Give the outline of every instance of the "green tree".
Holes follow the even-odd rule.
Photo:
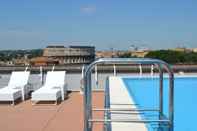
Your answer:
[[[156,51],[152,51],[148,53],[145,57],[148,58],[153,58],[160,59],[172,64],[196,64],[197,62],[197,53],[189,52],[171,51],[173,50],[160,50]]]

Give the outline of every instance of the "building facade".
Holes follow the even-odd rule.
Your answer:
[[[118,57],[118,52],[116,51],[97,51],[96,54],[96,58],[109,58]]]
[[[34,66],[44,66],[55,65],[59,64],[59,61],[55,59],[46,57],[35,57],[37,58],[33,58],[30,60],[30,64]]]
[[[88,64],[94,61],[95,57],[95,47],[91,46],[71,46],[67,47],[61,46],[48,46],[48,47],[44,49],[43,55],[44,57],[51,58],[55,59],[59,61],[59,64]]]

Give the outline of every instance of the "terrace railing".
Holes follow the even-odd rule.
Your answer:
[[[163,123],[167,123],[167,130],[169,131],[173,131],[174,127],[173,123],[174,119],[174,75],[172,70],[170,66],[166,62],[159,60],[155,59],[143,58],[100,58],[102,59],[98,59],[89,65],[85,68],[84,77],[84,106],[84,131],[92,131],[92,129],[93,123],[98,122],[103,122],[104,124],[114,122],[121,122],[142,123],[158,123],[158,125],[162,125]],[[109,115],[109,112],[115,110],[121,111],[125,111],[125,109],[113,109],[109,107],[109,98],[108,93],[109,89],[106,88],[105,93],[105,105],[103,109],[93,109],[92,106],[92,90],[91,77],[92,71],[97,64],[108,64],[116,65],[123,64],[134,65],[138,64],[145,65],[157,65],[159,70],[159,82],[160,80],[159,89],[159,108],[158,110],[152,109],[138,109],[138,111],[158,111],[159,113],[159,119],[155,120],[149,119],[133,120],[125,119],[118,120],[120,119],[111,119]],[[169,89],[168,110],[168,117],[163,117],[164,115],[163,109],[164,105],[163,98],[163,74],[164,69],[166,70],[169,75]],[[105,116],[104,119],[93,119],[92,116],[93,111],[104,111]],[[105,130],[109,130],[109,126],[105,127]],[[163,130],[164,129],[158,128],[157,131]],[[131,109],[127,109],[126,111],[133,110]]]

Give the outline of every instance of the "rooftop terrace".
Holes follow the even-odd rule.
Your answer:
[[[78,92],[73,92],[69,94],[68,99],[61,103],[57,105],[46,104],[38,105],[33,106],[30,100],[25,101],[13,106],[5,104],[0,103],[0,127],[2,131],[83,131],[83,95],[82,95]],[[93,98],[94,104],[93,106],[95,106],[102,109],[104,100],[103,96],[103,92],[94,92]],[[98,124],[94,124],[94,131],[100,131],[103,129],[103,125],[100,123],[96,123]],[[99,112],[95,113],[96,117],[102,118],[103,114]]]

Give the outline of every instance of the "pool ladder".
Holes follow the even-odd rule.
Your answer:
[[[93,123],[97,122],[101,122],[104,123],[104,131],[111,131],[110,123],[113,122],[121,122],[140,123],[150,123],[155,126],[153,127],[154,131],[173,131],[174,129],[174,123],[173,125],[174,119],[174,76],[173,72],[171,68],[166,62],[159,60],[155,59],[143,58],[100,58],[102,59],[98,59],[89,65],[87,67],[84,72],[84,131],[93,131],[92,127]],[[91,77],[91,73],[93,69],[97,64],[110,64],[115,65],[122,64],[137,65],[135,64],[148,65],[155,65],[158,67],[159,71],[159,82],[160,80],[159,89],[159,108],[157,109],[126,109],[120,108],[122,109],[116,109],[110,108],[109,97],[109,89],[108,80],[106,81],[105,94],[105,104],[103,109],[93,109],[92,106],[92,90]],[[136,110],[142,113],[144,112],[155,111],[159,113],[158,118],[159,119],[143,119],[139,120],[119,119],[111,119],[110,115],[111,111],[132,111]],[[164,116],[163,109],[163,70],[165,69],[169,75],[169,97],[168,106],[169,104],[168,113],[168,117]],[[91,114],[95,111],[104,111],[104,119],[93,119]]]

